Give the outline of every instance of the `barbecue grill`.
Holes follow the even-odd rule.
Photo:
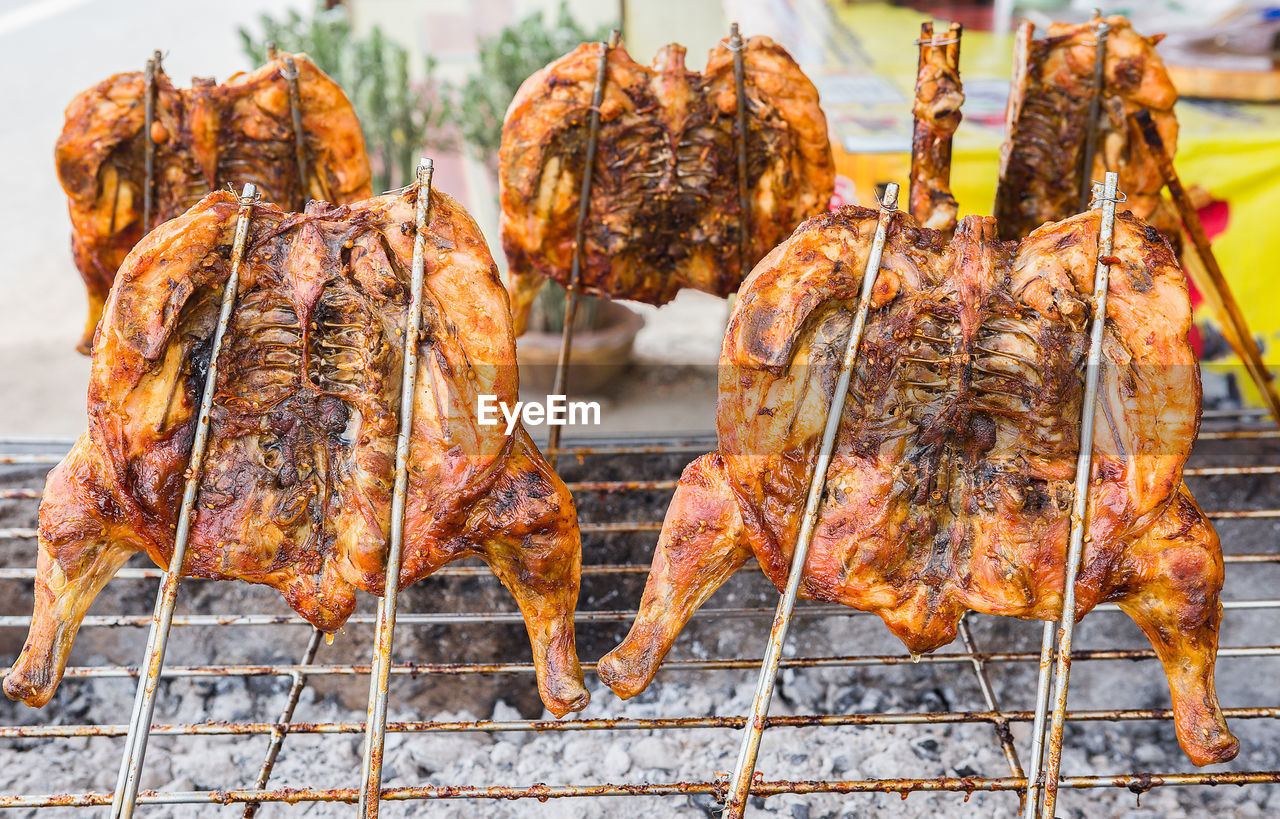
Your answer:
[[[272,783],[273,766],[295,737],[322,735],[322,748],[360,738],[374,614],[368,598],[334,646],[325,646],[318,633],[265,589],[184,578],[173,623],[174,661],[163,669],[159,701],[178,696],[180,686],[203,680],[278,680],[258,712],[227,722],[157,720],[151,732],[177,750],[203,736],[240,744],[242,764],[220,787],[200,790],[142,790],[138,804],[233,804],[247,813],[275,802],[356,802],[360,793],[358,773],[297,788]],[[976,791],[1007,792],[1004,809],[1015,812],[1024,779],[1040,624],[971,615],[972,631],[938,653],[913,659],[904,651],[860,654],[856,645],[810,655],[805,637],[825,631],[832,618],[868,617],[842,606],[801,604],[795,629],[802,656],[783,656],[784,675],[810,669],[846,669],[853,675],[882,675],[898,669],[935,678],[937,685],[978,691],[976,700],[917,712],[795,713],[770,717],[768,729],[787,729],[788,745],[803,745],[808,734],[846,727],[885,734],[886,742],[909,743],[913,730],[970,723],[990,727],[989,741],[1006,765],[964,776],[923,777],[905,766],[895,777],[779,779],[764,761],[751,793],[758,798],[783,794],[952,792],[955,811]],[[1242,758],[1224,770],[1073,770],[1069,753],[1063,769],[1063,814],[1094,789],[1119,788],[1141,793],[1153,788],[1280,783],[1280,770],[1247,770],[1253,736],[1244,723],[1280,717],[1274,690],[1280,647],[1267,640],[1236,642],[1232,635],[1264,630],[1280,599],[1245,599],[1238,590],[1258,585],[1259,572],[1276,572],[1280,554],[1269,535],[1280,518],[1280,434],[1255,412],[1206,412],[1205,429],[1185,475],[1222,534],[1227,572],[1219,681],[1232,681],[1224,697],[1225,714],[1242,733]],[[616,642],[634,616],[652,545],[680,466],[715,445],[712,435],[677,439],[582,440],[560,448],[560,467],[576,497],[583,520],[584,581],[578,620],[583,658],[592,661]],[[390,709],[402,714],[399,696],[454,683],[449,709],[486,713],[476,683],[496,681],[511,690],[533,688],[527,643],[512,638],[495,660],[466,649],[448,662],[418,658],[421,647],[408,645],[415,633],[464,633],[470,627],[519,629],[520,615],[513,607],[494,611],[487,602],[498,585],[484,566],[448,566],[408,591],[391,676]],[[41,713],[6,704],[0,737],[10,749],[29,749],[77,736],[123,748],[129,713],[85,721],[67,710],[83,688],[115,680],[132,691],[150,618],[149,597],[162,573],[138,555],[90,611],[61,689]],[[700,612],[652,687],[721,674],[748,688],[754,679],[777,594],[757,572],[741,571]],[[29,622],[36,508],[44,476],[72,442],[0,438],[4,560],[0,637],[11,661]],[[410,783],[389,775],[382,800],[659,798],[672,810],[692,797],[706,808],[725,796],[729,773],[709,763],[702,775],[686,781],[645,777],[610,782],[600,775],[529,782],[500,775],[480,784]],[[742,728],[745,717],[692,715],[676,708],[656,717],[472,720],[421,712],[415,721],[389,720],[387,734],[409,744],[424,736],[482,732],[562,732],[572,744],[584,732],[624,746],[648,734],[678,739],[683,732]],[[1124,692],[1089,690],[1092,668],[1120,666],[1125,675],[1161,677],[1149,648],[1129,648],[1137,628],[1119,633],[1115,606],[1101,606],[1081,625],[1075,695],[1107,703]],[[1176,754],[1168,707],[1073,709],[1068,716],[1067,751],[1102,722],[1121,732],[1155,722]],[[0,795],[0,808],[110,805],[111,789],[48,793],[40,765],[31,765]],[[294,720],[308,686],[334,692],[334,682],[355,692],[351,720],[314,722]],[[274,645],[270,663],[227,662],[216,654],[241,641],[261,640],[265,631]],[[251,603],[268,611],[207,611],[229,585],[244,589]],[[708,656],[697,635],[732,629],[741,651]],[[623,706],[600,686],[592,686],[598,707],[615,714]],[[721,730],[726,755],[737,747],[737,731]],[[1249,702],[1232,701],[1242,683],[1253,694]],[[134,602],[128,609],[102,610],[113,599]]]
[[[523,638],[474,645],[470,635],[524,623],[518,610],[492,606],[497,581],[483,565],[449,565],[399,596],[392,589],[376,613],[368,596],[335,647],[322,646],[321,634],[265,589],[234,583],[233,602],[275,611],[212,611],[226,586],[184,577],[173,613],[175,583],[138,554],[91,610],[56,698],[37,715],[6,703],[0,740],[22,751],[73,738],[114,742],[112,759],[126,758],[124,803],[147,777],[146,758],[123,750],[148,736],[167,738],[175,747],[209,737],[232,741],[243,751],[215,788],[138,790],[137,805],[223,805],[246,816],[277,803],[379,803],[610,798],[684,800],[711,811],[731,795],[731,773],[710,760],[689,779],[642,776],[612,783],[588,765],[584,776],[557,775],[553,760],[539,774],[552,782],[526,782],[504,773],[481,783],[423,782],[387,771],[385,748],[424,737],[480,733],[599,735],[627,747],[632,737],[720,729],[729,755],[749,718],[736,714],[675,713],[649,716],[474,720],[454,717],[455,709],[492,710],[492,690],[535,689]],[[953,794],[956,811],[977,791],[1005,795],[1004,810],[1015,813],[1029,786],[1026,771],[1041,654],[1033,642],[1042,625],[969,615],[955,644],[929,656],[909,656],[897,645],[883,653],[851,653],[859,647],[804,640],[830,619],[867,616],[844,606],[808,604],[795,608],[799,643],[823,650],[787,655],[778,639],[783,675],[844,668],[864,682],[896,669],[927,673],[941,685],[976,686],[965,710],[942,698],[938,707],[911,710],[812,709],[765,718],[762,727],[807,733],[853,728],[900,742],[915,728],[968,725],[982,727],[1003,768],[929,776],[903,766],[890,776],[784,778],[771,774],[767,759],[750,780],[752,797],[825,794]],[[543,449],[575,492],[583,538],[583,590],[577,615],[580,653],[590,661],[615,645],[634,618],[655,538],[681,466],[716,446],[713,434],[627,440],[582,440],[562,447],[556,426]],[[1185,475],[1222,534],[1227,570],[1219,675],[1249,695],[1241,706],[1224,697],[1224,714],[1236,723],[1280,718],[1280,705],[1267,702],[1280,669],[1280,645],[1231,642],[1230,635],[1254,632],[1280,601],[1235,595],[1259,585],[1257,572],[1278,569],[1280,553],[1265,530],[1280,518],[1280,433],[1259,412],[1211,411]],[[760,658],[778,594],[757,572],[740,571],[697,613],[652,688],[684,678],[701,683],[709,672],[733,675],[743,687],[772,675]],[[0,520],[3,551],[0,644],[8,664],[30,622],[37,503],[44,476],[73,442],[0,437]],[[147,675],[143,634],[172,612],[170,643],[181,662],[160,663],[154,701],[172,699],[183,682],[276,680],[273,709],[253,708],[232,720],[153,722],[149,707],[100,716],[79,702],[76,689],[119,680],[131,690]],[[1137,794],[1168,786],[1265,785],[1280,782],[1280,770],[1250,770],[1248,760],[1280,754],[1274,733],[1267,732],[1269,755],[1249,755],[1250,733],[1242,732],[1242,757],[1225,770],[1073,771],[1068,760],[1059,786],[1067,790],[1126,789]],[[1133,628],[1113,635],[1115,604],[1103,604],[1081,626],[1082,641],[1066,642],[1072,660],[1089,666],[1132,662],[1131,675],[1147,674],[1156,657]],[[330,748],[363,737],[365,771],[284,786],[272,777],[291,740],[322,736]],[[43,767],[31,764],[8,786],[0,786],[0,808],[111,806],[122,786],[49,793]],[[1067,710],[1065,742],[1048,741],[1050,758],[1099,724],[1161,726],[1163,744],[1176,750],[1170,709],[1150,706]],[[363,690],[370,676],[368,719],[361,700],[348,705],[354,719],[306,721],[296,718],[310,688],[335,697]],[[566,295],[565,334],[553,393],[565,393],[586,210],[579,215],[573,271]],[[387,712],[419,711],[396,701],[446,688],[448,706],[412,720],[387,718]],[[233,636],[248,631],[268,646],[266,662],[233,662],[217,655],[252,639]],[[403,645],[416,632],[447,648],[449,661],[417,658],[424,645]],[[712,657],[698,636],[732,629],[731,650]],[[594,709],[613,715],[624,708],[599,684]],[[295,135],[299,139],[296,72],[287,65]],[[743,97],[740,35],[732,27],[738,97]],[[1088,691],[1088,669],[1079,670],[1089,697],[1110,704],[1117,691]],[[739,194],[745,185],[745,141],[739,141]],[[599,118],[593,117],[587,163],[594,157]],[[123,640],[93,639],[114,630],[127,633]],[[591,174],[585,174],[581,201],[589,201]],[[155,616],[145,613],[157,580]],[[405,611],[400,596],[428,609]],[[482,649],[498,649],[499,658],[479,659]],[[606,79],[602,58],[596,100]],[[102,613],[113,600],[120,610]]]

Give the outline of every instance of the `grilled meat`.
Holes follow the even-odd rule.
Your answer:
[[[893,218],[799,594],[876,613],[913,653],[928,652],[950,642],[965,611],[1054,620],[1060,611],[1080,425],[1099,215],[1095,210],[1036,230],[1021,244],[999,242],[993,218],[965,217],[951,242],[900,214]],[[844,352],[877,217],[874,211],[848,207],[809,220],[759,266],[743,285],[722,346],[718,409],[719,451],[698,458],[685,470],[667,514],[636,621],[624,642],[599,663],[599,675],[623,698],[643,691],[689,616],[752,555],[778,588],[784,587],[832,391]],[[1129,213],[1116,218],[1102,381],[1093,454],[1089,527],[1075,594],[1078,618],[1103,601],[1115,601],[1146,632],[1170,680],[1179,742],[1197,765],[1229,760],[1239,748],[1222,718],[1213,684],[1223,570],[1219,539],[1182,482],[1182,469],[1199,427],[1199,371],[1187,338],[1191,316],[1186,282],[1162,236]]]
[[[181,214],[209,192],[231,184],[237,190],[249,181],[257,185],[267,201],[300,208],[310,198],[343,204],[370,196],[370,170],[358,119],[341,89],[302,54],[294,56],[305,145],[306,180],[298,178],[292,117],[282,55],[255,72],[237,74],[221,85],[197,77],[191,89],[177,89],[163,70],[157,70],[151,139],[154,143],[154,198],[150,225],[144,225],[146,80],[142,72],[117,74],[76,96],[66,110],[66,121],[55,150],[57,173],[68,198],[74,258],[88,291],[89,315],[79,349],[88,354],[112,282],[126,255],[149,228]]]
[[[919,63],[915,91],[913,140],[909,200],[909,212],[920,225],[950,234],[955,230],[958,213],[958,205],[950,189],[952,138],[961,120],[960,108],[964,99],[959,73],[959,52],[962,29],[960,23],[952,23],[948,32],[935,38],[931,21],[922,24]]]
[[[1124,16],[1106,17],[1108,25],[1096,149],[1091,168],[1084,168],[1089,112],[1094,90],[1097,41],[1095,23],[1050,25],[1046,39],[1032,39],[1034,24],[1023,23],[1015,50],[1014,73],[994,211],[1003,239],[1020,239],[1045,222],[1064,219],[1082,210],[1080,179],[1087,172],[1089,180],[1101,180],[1107,170],[1119,173],[1119,187],[1128,197],[1120,206],[1155,224],[1171,238],[1178,237],[1177,220],[1161,203],[1160,193],[1164,183],[1159,167],[1130,116],[1140,109],[1149,108],[1168,149],[1174,151],[1179,127],[1172,111],[1178,95],[1155,48],[1161,37],[1145,38],[1135,32]]]
[[[610,51],[580,280],[584,292],[657,304],[668,302],[684,286],[724,296],[734,291],[753,265],[805,218],[826,208],[833,189],[834,165],[817,91],[786,51],[766,37],[752,37],[744,43],[749,214],[743,214],[739,201],[737,99],[732,54],[723,43],[711,51],[704,74],[686,71],[683,47],[671,44],[658,53],[653,69],[636,64],[621,45]],[[508,258],[517,335],[522,331],[534,296],[546,277],[569,283],[592,96],[601,57],[598,44],[585,44],[527,79],[506,114],[500,156],[500,190],[503,244]],[[740,260],[739,237],[746,230],[746,263]]]
[[[288,214],[266,205],[254,209],[237,303],[221,352],[207,448],[183,575],[264,583],[280,591],[294,610],[326,633],[339,629],[355,607],[355,589],[381,594],[391,505],[417,189],[338,207],[312,201],[305,214]],[[35,614],[25,648],[3,684],[7,695],[38,707],[48,701],[58,683],[77,629],[95,595],[134,552],[144,551],[162,568],[169,564],[209,351],[236,224],[237,199],[226,191],[210,194],[184,215],[152,231],[127,258],[108,303],[94,356],[89,396],[89,430],[50,474],[40,510]],[[479,229],[455,200],[435,192],[426,244],[424,305],[410,453],[402,587],[461,557],[480,556],[512,593],[525,616],[543,701],[557,716],[583,707],[588,699],[575,651],[573,616],[580,578],[580,542],[573,499],[522,428],[507,438],[502,426],[480,426],[474,414],[479,393],[513,405],[518,385],[507,297]]]

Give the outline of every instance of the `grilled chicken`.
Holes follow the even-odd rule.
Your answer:
[[[88,354],[112,282],[126,255],[149,228],[181,214],[211,191],[230,185],[238,190],[247,182],[255,183],[268,201],[301,206],[310,198],[343,204],[370,196],[370,170],[358,119],[341,89],[302,54],[291,56],[295,62],[305,148],[306,180],[299,179],[289,95],[283,54],[257,71],[233,75],[224,85],[197,78],[192,89],[177,89],[163,70],[157,70],[151,139],[154,143],[154,195],[150,226],[144,224],[146,80],[142,72],[117,74],[76,96],[66,110],[66,121],[55,150],[57,173],[68,198],[74,258],[88,291],[89,315],[79,349]]]
[[[951,242],[900,214],[893,217],[802,583],[800,596],[876,612],[913,653],[929,652],[952,641],[965,610],[1050,621],[1060,613],[1083,397],[1083,374],[1100,216],[1096,210],[1041,227],[1020,244],[999,242],[993,218],[966,216]],[[636,621],[623,643],[600,661],[599,676],[624,698],[645,689],[687,619],[720,585],[752,556],[780,590],[785,585],[806,495],[878,217],[874,211],[850,207],[809,220],[757,267],[741,291],[722,346],[718,412],[719,448],[686,468],[667,514]],[[1197,765],[1232,759],[1238,750],[1215,698],[1213,674],[1221,612],[1222,558],[1218,537],[1183,483],[1181,472],[1198,430],[1201,392],[1197,364],[1187,339],[1191,316],[1186,283],[1163,236],[1129,213],[1116,219],[1100,396],[1093,452],[1089,528],[1076,590],[1077,618],[1104,601],[1114,601],[1145,631],[1169,676],[1179,742]]]
[[[950,188],[952,138],[961,120],[960,107],[964,100],[959,73],[959,52],[962,29],[960,23],[952,23],[946,34],[935,37],[931,21],[921,26],[920,53],[913,110],[914,122],[909,200],[909,212],[920,225],[950,234],[955,230],[959,208]]]
[[[711,51],[704,74],[685,70],[685,48],[672,44],[659,51],[652,69],[636,64],[621,45],[609,52],[580,281],[584,292],[657,304],[668,302],[684,286],[724,296],[735,291],[752,266],[805,218],[826,208],[833,190],[834,166],[817,90],[786,51],[767,37],[752,37],[743,46],[749,215],[743,213],[739,199],[737,98],[732,53],[723,42]],[[546,276],[566,285],[569,281],[588,135],[588,119],[602,52],[599,44],[585,44],[526,79],[506,114],[499,157],[503,244],[510,265],[510,283],[517,334],[523,331],[530,305]],[[745,262],[740,259],[739,239],[745,229]]]
[[[254,209],[237,302],[221,353],[206,456],[183,575],[264,583],[280,591],[294,610],[326,633],[340,628],[356,606],[355,590],[381,594],[391,507],[415,213],[416,189],[338,207],[314,201],[302,215],[263,205]],[[168,567],[211,343],[237,219],[237,199],[226,191],[209,194],[190,211],[152,231],[126,259],[108,304],[94,355],[89,396],[89,430],[50,474],[40,510],[35,613],[26,645],[4,683],[6,694],[36,707],[48,701],[58,683],[78,627],[95,595],[134,552],[145,551],[158,566]],[[402,586],[416,582],[452,560],[478,555],[512,593],[525,617],[543,701],[556,716],[584,707],[588,699],[576,654],[573,619],[580,578],[580,540],[572,497],[521,427],[507,438],[501,426],[479,426],[475,413],[480,393],[513,405],[518,387],[508,303],[480,230],[455,200],[435,192],[426,244],[424,302],[411,443]]]
[[[1119,173],[1119,187],[1128,197],[1120,206],[1153,223],[1175,241],[1179,235],[1176,218],[1161,202],[1160,192],[1165,184],[1160,169],[1130,115],[1144,108],[1149,108],[1170,153],[1176,146],[1178,127],[1173,108],[1178,95],[1155,48],[1161,37],[1145,38],[1135,32],[1124,16],[1109,16],[1096,146],[1092,167],[1084,169],[1086,137],[1096,62],[1096,23],[1050,25],[1046,39],[1032,39],[1034,24],[1023,23],[1015,49],[1014,72],[994,211],[1003,239],[1022,238],[1045,222],[1064,219],[1083,210],[1081,179],[1086,172],[1089,180],[1102,180],[1107,170]]]

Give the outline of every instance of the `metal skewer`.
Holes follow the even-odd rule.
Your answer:
[[[1037,815],[1039,799],[1039,790],[1042,780],[1043,752],[1052,667],[1053,647],[1057,634],[1057,621],[1046,621],[1043,627],[1037,682],[1037,696],[1032,725],[1032,747],[1027,771],[1028,783],[1023,803],[1022,815],[1033,817]]]
[[[265,789],[284,741],[290,723],[306,683],[306,675],[302,669],[290,672],[291,684],[286,703],[277,720],[277,727],[272,729],[269,747],[253,788],[260,790]],[[304,667],[311,665],[317,652],[322,635],[321,630],[313,628],[308,644],[298,665]],[[248,802],[242,814],[243,819],[253,819],[261,805],[261,802]]]
[[[958,631],[973,666],[984,701],[989,711],[999,714],[1001,710],[986,671],[986,662],[982,659],[968,623],[968,615],[961,617]],[[1011,774],[1017,778],[1024,775],[1009,726],[1009,721],[1002,716],[992,720],[995,730],[1009,765]]]
[[[1089,522],[1089,487],[1092,465],[1095,420],[1102,363],[1101,359],[1109,284],[1109,259],[1112,255],[1118,176],[1115,172],[1107,172],[1098,199],[1102,209],[1094,284],[1093,307],[1082,413],[1069,546],[1064,569],[1064,581],[1054,673],[1054,707],[1045,756],[1042,811],[1037,804],[1039,759],[1034,759],[1038,767],[1031,768],[1026,806],[1031,816],[1053,817],[1057,795],[1071,660],[1071,652],[1075,621],[1075,585]],[[1036,713],[1037,723],[1042,731],[1048,691],[1046,685],[1038,688]]]
[[[1093,91],[1090,103],[1079,182],[1080,200],[1081,211],[1089,210],[1092,191],[1091,182],[1099,132],[1099,121],[1102,98],[1104,94],[1106,80],[1105,73],[1106,43],[1110,27],[1098,14],[1096,10],[1094,21],[1096,45],[1093,82]]]
[[[747,109],[749,103],[745,91],[745,72],[743,52],[744,42],[740,34],[738,22],[733,22],[730,28],[729,48],[733,55],[735,86],[737,106],[736,120],[738,137],[737,142],[738,193],[740,212],[740,220],[738,241],[739,249],[740,276],[745,277],[748,272],[748,240],[751,222],[751,212],[748,192]]]
[[[112,803],[112,817],[128,817],[132,815],[155,706],[155,695],[161,673],[191,526],[195,516],[195,502],[201,478],[218,372],[218,360],[237,295],[238,283],[253,207],[258,198],[255,185],[245,184],[241,198],[228,278],[224,286],[218,322],[214,332],[194,439],[192,445],[181,508],[178,516],[173,551],[158,593],[150,631],[143,673],[140,677],[124,752]]]
[[[297,204],[297,211],[303,211],[309,199],[307,181],[307,171],[305,137],[302,126],[302,108],[298,82],[299,74],[293,55],[285,54],[283,58],[283,66],[281,73],[288,85],[288,97],[294,140],[296,166],[300,200]]]
[[[778,604],[753,701],[751,714],[745,727],[741,746],[723,816],[737,819],[743,816],[755,769],[761,739],[774,691],[781,654],[788,632],[813,535],[816,528],[826,482],[826,474],[832,458],[857,355],[870,307],[871,296],[878,276],[889,224],[897,207],[898,185],[890,182],[885,191],[878,223],[865,267],[858,307],[849,335],[839,375],[830,404],[820,448],[809,485],[806,503],[785,590]]]
[[[417,379],[417,367],[424,284],[424,271],[427,233],[430,222],[430,198],[432,190],[433,160],[423,158],[417,168],[416,230],[413,248],[410,303],[405,328],[399,434],[397,438],[394,491],[392,501],[389,544],[386,564],[384,594],[379,603],[375,648],[370,676],[370,691],[366,725],[362,785],[359,802],[360,816],[377,817],[381,793],[382,764],[387,712],[388,687],[402,557],[408,483],[408,462]]]
[[[569,284],[566,290],[566,304],[563,319],[562,339],[551,394],[562,395],[566,394],[567,375],[571,354],[575,320],[580,298],[580,279],[586,227],[589,212],[595,160],[598,148],[600,124],[600,110],[607,78],[609,54],[620,42],[620,30],[613,29],[607,42],[600,42],[600,59],[590,108],[587,147],[584,159]],[[550,425],[546,458],[553,469],[556,465],[562,426]]]
[[[156,90],[156,73],[162,70],[162,52],[156,49],[151,59],[146,62],[144,97],[144,166],[143,205],[143,233],[149,232],[152,226],[152,220],[154,192],[154,170],[156,146],[152,137],[152,131],[155,118]]]
[[[1187,234],[1192,243],[1203,269],[1187,264],[1188,271],[1199,288],[1214,307],[1223,326],[1225,336],[1257,387],[1274,421],[1280,425],[1280,397],[1253,335],[1217,260],[1196,209],[1182,184],[1156,125],[1148,110],[1144,109],[1132,115],[1142,131],[1145,143],[1151,148]]]

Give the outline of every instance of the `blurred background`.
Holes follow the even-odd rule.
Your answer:
[[[1169,33],[1160,49],[1182,93],[1177,166],[1199,204],[1218,256],[1271,365],[1280,364],[1280,304],[1274,282],[1280,238],[1272,228],[1280,197],[1280,4],[1231,0],[1127,2],[1035,0],[933,3],[843,2],[836,0],[351,0],[341,3],[300,0],[224,0],[212,5],[151,0],[0,0],[0,51],[8,113],[0,127],[0,146],[9,163],[0,234],[7,252],[0,273],[0,434],[70,436],[82,430],[88,361],[72,349],[83,319],[84,292],[70,253],[65,199],[54,174],[52,151],[70,98],[115,72],[139,70],[154,49],[163,50],[166,71],[181,85],[193,76],[223,78],[262,64],[266,41],[308,53],[347,90],[364,125],[377,190],[404,185],[419,154],[435,157],[437,185],[460,199],[481,223],[499,265],[505,265],[497,238],[496,157],[502,114],[523,78],[552,59],[618,25],[629,53],[643,63],[671,39],[687,45],[693,70],[736,19],[745,35],[766,34],[786,45],[819,87],[837,157],[837,202],[870,202],[875,187],[907,177],[918,25],[924,15],[963,22],[966,32],[961,56],[966,104],[954,151],[953,188],[963,213],[990,213],[1009,84],[1013,29],[1024,18],[1040,23],[1085,20],[1094,8],[1128,15],[1142,34]],[[629,305],[645,319],[629,355],[640,367],[628,378],[593,388],[604,406],[607,431],[711,428],[715,364],[728,303],[688,290],[665,308]],[[1194,340],[1205,363],[1207,403],[1251,402],[1255,397],[1209,315],[1201,308]]]

